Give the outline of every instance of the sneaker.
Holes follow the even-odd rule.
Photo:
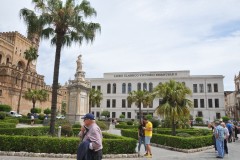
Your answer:
[[[148,154],[149,153],[145,153],[144,156],[147,156]]]
[[[148,158],[152,158],[152,154],[149,154],[145,157]]]

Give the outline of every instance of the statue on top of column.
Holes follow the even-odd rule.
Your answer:
[[[79,55],[77,61],[76,60],[77,64],[77,71],[82,71],[82,58],[81,60],[82,55]]]

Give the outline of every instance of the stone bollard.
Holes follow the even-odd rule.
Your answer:
[[[61,126],[59,126],[58,129],[58,138],[61,138]]]

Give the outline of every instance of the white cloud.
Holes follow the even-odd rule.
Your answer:
[[[240,0],[204,0],[198,1],[180,0],[139,0],[135,1],[123,0],[107,0],[103,1],[95,0],[89,0],[98,13],[98,17],[92,19],[92,21],[101,23],[102,31],[100,35],[97,35],[95,42],[91,45],[84,45],[80,47],[76,44],[69,48],[64,48],[62,53],[59,79],[62,84],[70,78],[74,78],[77,57],[80,53],[83,54],[84,69],[87,77],[102,77],[104,72],[135,71],[180,70],[190,70],[191,74],[198,75],[204,74],[206,75],[210,74],[225,75],[224,82],[225,90],[234,90],[233,76],[239,72],[239,68],[240,32],[240,16],[239,12],[240,4]],[[19,20],[19,10],[24,7],[33,7],[30,0],[22,0],[20,1],[12,0],[1,2],[0,11],[0,15],[8,15],[0,17],[0,31],[7,31],[16,30],[24,34],[26,33],[23,22]],[[40,47],[40,53],[37,70],[41,74],[45,75],[45,79],[48,85],[52,83],[54,59],[55,47],[51,47],[48,42],[44,41]]]

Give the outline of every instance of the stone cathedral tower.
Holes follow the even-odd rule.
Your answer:
[[[89,109],[89,96],[90,86],[90,82],[85,80],[85,73],[82,69],[82,57],[80,54],[76,62],[77,63],[77,67],[74,80],[69,80],[68,90],[69,94],[68,109],[67,117],[70,122],[73,123],[78,123],[81,121],[81,117],[87,113],[88,113]]]

